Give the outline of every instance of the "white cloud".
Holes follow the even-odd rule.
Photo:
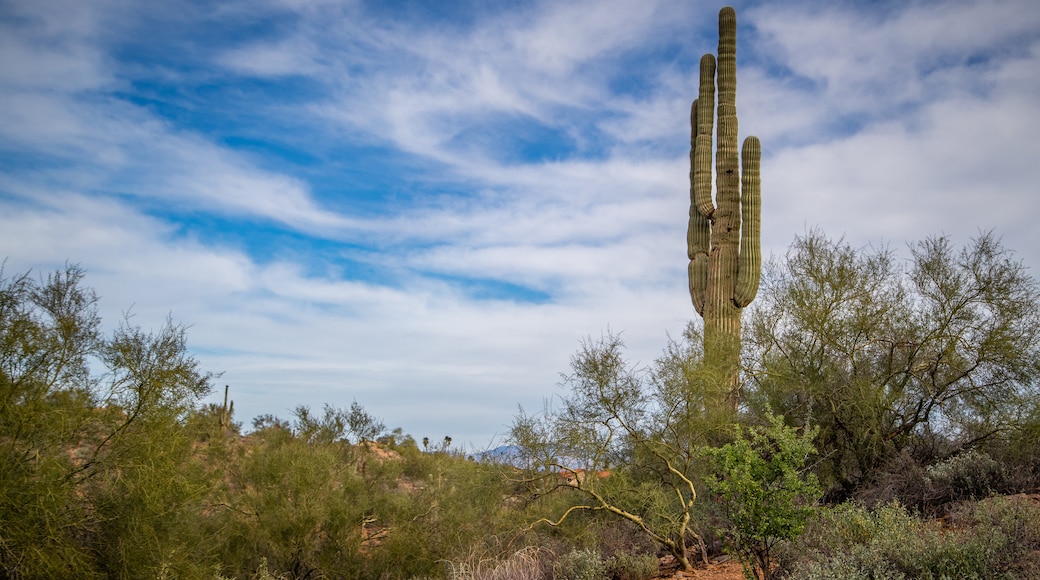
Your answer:
[[[0,137],[9,151],[49,158],[49,164],[40,172],[27,167],[24,173],[49,182],[59,173],[75,179],[75,186],[108,191],[157,202],[172,208],[194,207],[236,216],[252,216],[283,224],[291,228],[330,237],[351,236],[364,224],[322,208],[313,199],[306,184],[297,179],[259,168],[238,154],[191,133],[181,133],[137,108],[112,100],[82,100],[75,97],[35,93],[11,95],[0,115]]]
[[[943,92],[977,91],[986,83],[985,73],[991,59],[998,64],[1005,59],[1018,57],[1016,50],[1024,38],[1035,38],[1040,16],[1029,1],[983,2],[965,0],[945,3],[913,3],[887,17],[865,11],[832,5],[824,9],[808,4],[796,6],[767,5],[751,11],[750,18],[784,65],[795,74],[813,81],[825,92],[828,103],[840,112],[869,111],[898,111],[903,104],[943,98]]]
[[[299,38],[283,40],[272,43],[268,42],[258,43],[233,49],[219,56],[217,60],[222,66],[243,74],[264,77],[273,77],[298,75],[307,76],[321,71],[321,67],[316,61],[318,55],[314,46]]]
[[[661,25],[658,2],[635,2],[619,1],[546,2],[530,20],[512,28],[507,35],[509,48],[518,51],[518,60],[528,67],[543,72],[556,79],[562,79],[573,76],[576,69],[606,54],[617,53],[627,47],[644,43],[648,33]]]
[[[626,129],[613,129],[612,110],[619,115],[643,114],[647,104],[613,96],[608,84],[613,76],[627,72],[620,58],[675,33],[686,7],[628,2],[589,2],[578,4],[549,3],[524,12],[519,9],[496,15],[480,14],[472,29],[451,30],[429,23],[371,21],[358,14],[308,14],[296,32],[297,37],[307,37],[332,25],[341,41],[335,46],[325,45],[324,71],[314,73],[313,79],[334,86],[334,98],[312,109],[328,118],[393,144],[396,148],[441,162],[467,175],[471,167],[498,163],[503,145],[513,143],[519,136],[497,126],[504,121],[553,128],[584,147],[589,139],[582,124],[603,117],[611,134],[619,135]],[[647,137],[657,134],[661,121],[650,125],[630,123]],[[287,47],[286,60],[309,59],[308,55]],[[475,141],[467,138],[473,130],[484,134]],[[282,43],[288,47],[302,45],[298,39]],[[573,117],[591,116],[575,126]],[[675,82],[671,75],[663,75],[660,82]],[[668,104],[677,104],[674,94]]]

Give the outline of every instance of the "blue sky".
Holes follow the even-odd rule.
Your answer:
[[[266,412],[287,418],[296,405],[348,407],[353,400],[404,432],[484,448],[504,435],[519,403],[535,411],[554,392],[580,337],[621,330],[633,359],[649,364],[694,315],[686,289],[685,227],[688,208],[688,115],[701,54],[716,51],[718,4],[671,0],[496,2],[284,0],[142,2],[130,0],[0,0],[0,256],[6,256],[5,275],[81,263],[102,298],[102,313],[109,328],[129,309],[142,327],[157,328],[167,316],[190,326],[189,343],[205,369],[223,373],[242,422]],[[1033,0],[738,2],[738,111],[741,137],[755,133],[763,142],[763,244],[766,255],[781,255],[795,235],[815,226],[858,245],[906,242],[945,233],[958,242],[992,228],[1035,273],[1040,265],[1040,146],[1040,13]]]

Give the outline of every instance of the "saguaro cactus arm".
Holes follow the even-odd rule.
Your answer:
[[[735,305],[742,308],[748,305],[756,296],[759,285],[761,266],[761,245],[760,240],[761,190],[760,169],[761,147],[757,137],[751,136],[744,140],[741,156],[742,161],[741,196],[741,236],[738,275],[734,296]]]
[[[693,135],[692,184],[693,201],[700,214],[710,221],[715,210],[712,200],[712,136],[715,112],[715,87],[714,80],[716,69],[716,62],[713,55],[705,53],[700,62],[700,82],[696,110],[696,122],[692,123]]]
[[[696,203],[695,184],[695,170],[697,153],[698,121],[699,100],[694,100],[691,110],[690,191],[690,206],[688,232],[689,281],[691,297],[697,314],[703,314],[708,272],[708,254],[710,247],[710,218],[701,213]],[[711,202],[710,147],[710,137],[705,146],[709,153],[707,179],[707,193],[709,206]]]

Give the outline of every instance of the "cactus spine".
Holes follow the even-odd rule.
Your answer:
[[[723,373],[729,390],[727,402],[735,408],[739,401],[739,364],[742,309],[750,303],[757,293],[761,266],[760,231],[760,144],[757,137],[750,136],[744,141],[740,157],[744,165],[738,170],[737,138],[738,128],[735,103],[736,89],[736,15],[731,6],[720,10],[718,59],[707,53],[701,58],[699,94],[691,109],[690,197],[691,201],[688,235],[689,285],[693,305],[704,320],[704,351],[706,359]],[[715,162],[716,197],[712,200],[712,128],[716,116],[715,91],[716,72],[718,84],[717,126]]]

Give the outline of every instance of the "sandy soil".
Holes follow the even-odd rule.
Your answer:
[[[698,568],[691,572],[684,572],[678,569],[670,559],[662,560],[661,573],[657,578],[663,580],[688,580],[692,579],[719,580],[744,580],[744,577],[741,564],[736,561],[717,562],[709,564],[707,568]]]

